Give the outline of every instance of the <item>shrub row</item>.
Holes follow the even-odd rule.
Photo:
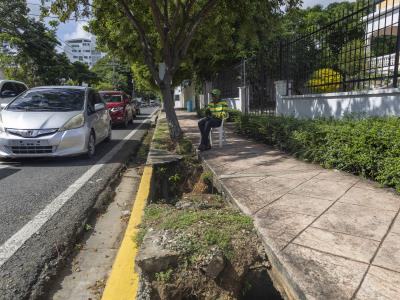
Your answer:
[[[400,118],[394,117],[377,118],[373,117],[359,119],[353,118],[345,118],[341,120],[326,119],[314,120],[301,120],[290,117],[250,116],[239,114],[234,121],[238,132],[254,138],[267,144],[276,146],[285,151],[305,160],[319,164],[327,168],[334,168],[372,179],[384,185],[393,187],[400,191]]]

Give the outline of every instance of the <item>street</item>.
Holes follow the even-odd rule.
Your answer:
[[[0,284],[0,291],[1,299],[8,299],[12,297],[23,298],[30,284],[40,284],[42,276],[47,276],[42,270],[46,271],[47,264],[50,259],[52,264],[57,264],[57,258],[64,249],[71,248],[65,242],[73,238],[80,224],[84,223],[101,192],[106,188],[110,180],[115,176],[121,165],[127,161],[134,150],[140,145],[140,141],[147,128],[145,122],[155,109],[146,107],[135,120],[135,124],[126,129],[118,127],[113,128],[112,142],[98,145],[96,155],[91,161],[83,157],[51,159],[27,159],[15,161],[0,161],[0,168],[0,234],[0,277],[5,278]]]

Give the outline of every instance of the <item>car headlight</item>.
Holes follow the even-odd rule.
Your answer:
[[[84,123],[85,119],[83,113],[82,113],[73,117],[62,126],[59,130],[60,131],[65,131],[67,130],[76,129],[84,126]]]
[[[111,108],[111,112],[123,111],[124,109],[124,107],[113,107],[115,108]]]

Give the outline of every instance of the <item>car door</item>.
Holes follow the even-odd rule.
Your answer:
[[[101,131],[101,135],[102,139],[105,139],[108,135],[108,133],[110,125],[110,118],[109,113],[106,107],[106,103],[103,100],[98,92],[95,92],[94,95],[96,104],[102,104],[104,105],[104,109],[97,111],[97,115],[98,114],[100,119],[99,126],[99,130]]]
[[[123,96],[123,100],[125,104],[127,115],[128,113],[128,118],[130,121],[133,117],[133,113],[132,104],[131,104],[129,96],[124,93]]]
[[[87,107],[87,111],[88,121],[90,128],[94,130],[96,138],[96,143],[98,143],[104,138],[103,127],[101,116],[101,112],[95,110],[95,107],[97,99],[95,91],[91,89],[89,89],[88,94]]]

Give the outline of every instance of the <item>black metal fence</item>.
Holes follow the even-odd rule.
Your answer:
[[[400,33],[398,29],[399,23],[399,0],[371,1],[358,2],[353,11],[343,11],[342,15],[338,16],[330,23],[321,27],[314,27],[301,36],[292,38],[284,44],[282,64],[284,79],[289,81],[288,92],[292,94],[308,94],[364,90],[398,86]]]
[[[274,81],[280,79],[276,70],[279,66],[272,57],[271,54],[276,55],[277,51],[262,53],[257,56],[248,60],[244,60],[234,65],[223,70],[215,75],[212,82],[212,86],[221,90],[221,97],[225,99],[233,99],[239,97],[239,87],[243,88],[244,98],[243,100],[248,102],[248,112],[257,113],[271,113],[275,108],[275,90]],[[270,53],[268,59],[265,53]]]
[[[332,20],[325,25],[312,27],[304,32],[295,34],[288,40],[281,40],[271,45],[251,59],[245,60],[217,74],[213,81],[213,86],[221,88],[224,98],[236,98],[239,94],[238,87],[246,87],[248,103],[248,111],[255,113],[269,113],[275,109],[275,88],[274,83],[277,79],[287,81],[287,94],[313,94],[351,91],[398,87],[399,69],[400,39],[399,21],[400,17],[399,0],[378,1],[374,0],[357,1],[351,11],[343,11],[339,16],[332,16]]]

